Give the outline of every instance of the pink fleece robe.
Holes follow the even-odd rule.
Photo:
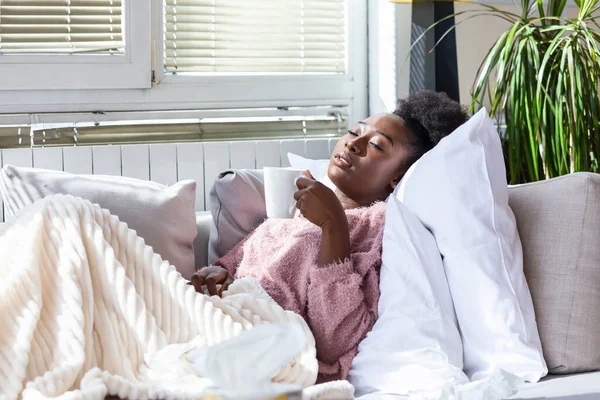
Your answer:
[[[320,267],[318,263],[320,250],[321,229],[302,217],[291,219],[268,219],[225,256],[215,263],[229,270],[236,279],[246,276],[253,276],[274,300],[285,309],[296,312],[306,320],[314,334],[319,364],[319,382],[346,378],[360,342],[371,329],[377,318],[377,309],[379,294],[378,278],[381,261],[382,241],[385,211],[385,203],[377,203],[367,208],[346,210],[350,234],[351,256],[343,262]]]

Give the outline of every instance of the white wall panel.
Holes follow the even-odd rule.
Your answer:
[[[319,159],[329,158],[330,153],[338,139],[299,139],[294,140],[244,141],[226,142],[149,144],[93,146],[81,146],[10,149],[0,150],[0,166],[8,164],[19,166],[57,170],[77,174],[88,174],[121,176],[144,180],[150,180],[166,185],[171,185],[181,180],[192,179],[197,182],[196,203],[196,211],[209,209],[208,201],[210,189],[219,173],[230,168],[241,169],[288,166],[287,152],[291,152],[308,158]],[[3,205],[0,203],[0,221],[3,221]]]
[[[333,139],[329,139],[329,154],[332,154],[334,149],[336,145],[339,140],[339,138],[331,138]]]
[[[33,148],[33,165],[35,168],[39,168],[51,170],[62,171],[63,169],[63,152],[61,147],[48,147],[44,148]]]
[[[92,148],[84,146],[75,146],[73,147],[67,147],[63,148],[63,167],[65,172],[77,174],[93,174],[92,159]]]
[[[150,180],[165,185],[169,186],[177,182],[177,145],[170,143],[168,144],[154,144],[150,145]]]
[[[150,180],[150,169],[149,150],[149,146],[145,144],[134,145],[125,145],[121,146],[121,158],[122,176],[142,180]]]
[[[281,140],[281,167],[288,167],[290,166],[287,154],[292,153],[300,156],[305,157],[305,140],[299,139],[301,140]]]
[[[204,143],[183,143],[177,145],[177,159],[178,177],[180,181],[183,180],[190,179],[195,180],[197,184],[196,189],[196,211],[205,211],[205,196],[204,173]]]
[[[92,148],[93,170],[94,175],[98,175],[121,176],[121,146],[106,145],[108,146],[95,146]]]
[[[255,142],[249,141],[241,141],[237,142],[230,142],[230,165],[232,169],[255,169],[256,163]]]
[[[312,159],[329,159],[331,154],[329,150],[329,139],[307,139],[305,145],[306,153],[306,157]]]
[[[261,169],[265,167],[277,167],[281,166],[280,147],[280,141],[255,141],[256,163],[256,168]]]
[[[28,148],[21,148],[19,149],[9,149],[3,150],[3,161],[4,165],[11,165],[23,167],[33,167],[33,161],[32,150]]]

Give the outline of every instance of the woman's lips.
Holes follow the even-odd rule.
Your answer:
[[[348,169],[352,167],[352,164],[346,155],[342,153],[339,153],[335,155],[334,160],[335,165],[343,169]]]

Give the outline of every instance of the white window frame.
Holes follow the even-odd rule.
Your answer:
[[[6,78],[0,80],[0,98],[4,97],[5,91],[28,90],[129,89],[149,88],[151,84],[151,47],[148,39],[151,31],[150,22],[150,2],[135,0],[123,0],[123,18],[126,22],[123,34],[125,54],[100,55],[82,54],[44,55],[36,54],[10,54],[0,55],[0,77]],[[135,1],[135,12],[131,9]]]
[[[151,63],[155,81],[151,88],[139,90],[120,89],[108,90],[72,90],[0,91],[0,121],[2,113],[104,112],[117,111],[219,109],[227,108],[299,107],[328,105],[348,107],[350,121],[366,117],[368,109],[367,67],[368,63],[367,46],[367,0],[348,0],[348,72],[343,75],[328,75],[324,74],[263,76],[259,75],[245,76],[165,76],[163,72],[163,17],[162,0],[132,0],[136,4],[147,1],[151,6],[151,34],[152,52]]]
[[[369,110],[370,114],[389,112],[393,111],[396,106],[397,99],[406,97],[409,93],[410,85],[410,60],[412,17],[412,0],[405,3],[393,3],[389,1],[370,1],[368,10],[369,20],[369,72]]]

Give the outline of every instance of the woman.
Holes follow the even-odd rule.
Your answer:
[[[444,94],[425,91],[412,94],[405,100],[400,100],[394,113],[375,115],[357,123],[338,141],[330,160],[328,175],[338,190],[334,192],[308,174],[297,181],[298,190],[294,196],[302,216],[289,220],[268,219],[216,264],[196,272],[191,281],[198,292],[207,289],[211,295],[221,295],[233,280],[248,275],[256,278],[271,297],[283,308],[300,314],[308,323],[315,338],[319,363],[319,382],[346,378],[359,344],[377,320],[378,284],[385,207],[383,202],[395,188],[411,165],[443,138],[469,119],[462,107]]]

